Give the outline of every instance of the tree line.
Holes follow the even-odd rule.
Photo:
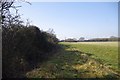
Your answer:
[[[86,38],[82,37],[77,40],[76,38],[69,38],[64,40],[60,40],[60,42],[101,42],[114,41],[120,41],[120,38],[118,37],[112,36],[109,38],[95,38],[86,40],[84,39]]]

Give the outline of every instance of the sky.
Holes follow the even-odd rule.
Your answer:
[[[20,5],[23,6],[19,8],[19,13],[23,15],[21,16],[23,20],[29,19],[29,20],[33,26],[34,25],[38,27],[42,30],[46,31],[51,28],[52,29],[53,29],[58,39],[59,38],[61,40],[67,38],[74,38],[78,39],[81,37],[85,37],[85,39],[97,38],[101,38],[113,36],[118,36],[118,3],[116,2],[31,2],[32,5],[30,5],[26,3],[17,3],[17,5]]]

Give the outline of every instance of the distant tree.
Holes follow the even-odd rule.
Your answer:
[[[109,37],[112,38],[116,38],[118,37],[112,36]]]
[[[64,41],[68,42],[77,42],[77,39],[75,38],[69,38]]]
[[[112,41],[117,41],[118,39],[118,38],[114,36],[110,36],[109,40]]]
[[[80,41],[84,41],[85,38],[84,37],[80,37],[79,40]]]
[[[77,39],[75,38],[72,39],[75,41],[77,41]]]

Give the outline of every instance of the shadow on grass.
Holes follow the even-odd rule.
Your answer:
[[[92,70],[90,70],[92,66],[91,65],[95,65],[97,64],[93,63],[89,65],[89,63],[88,63],[90,59],[88,58],[93,55],[89,53],[85,53],[73,48],[69,45],[64,45],[60,44],[59,48],[58,46],[58,51],[52,56],[46,61],[48,62],[42,62],[44,63],[40,65],[40,67],[32,71],[27,73],[27,77],[30,78],[28,77],[35,78],[81,78],[81,80],[98,80],[102,77],[103,78],[111,78],[111,76],[107,75],[103,76],[104,75],[100,76],[99,75],[99,71],[100,71],[102,70],[96,71],[94,74],[94,66],[93,66]],[[82,79],[82,78],[86,78],[87,79]],[[116,78],[114,75],[113,77]],[[97,68],[97,67],[95,68],[96,70]]]
[[[73,48],[69,45],[61,45],[62,49],[62,50],[65,54],[64,53],[64,58],[65,58],[69,59],[66,61],[66,59],[63,61],[66,62],[68,64],[69,64],[70,67],[68,68],[67,66],[67,69],[70,69],[74,72],[71,72],[75,74],[72,74],[74,78],[75,77],[84,77],[84,78],[88,77],[89,79],[89,77],[100,78],[106,78],[104,79],[109,78],[117,78],[120,76],[116,76],[118,75],[112,73],[112,71],[110,74],[106,75],[105,74],[107,70],[101,69],[105,67],[101,67],[102,63],[102,61],[98,59],[95,59],[95,63],[94,61],[90,63],[91,56],[95,56],[93,54],[89,53],[85,53],[80,51]],[[93,69],[95,68],[91,68],[90,67],[96,67],[94,66],[99,67],[98,72],[93,70],[92,72],[92,74],[90,70],[91,69]],[[103,73],[102,71],[99,75],[99,70],[100,72],[99,68],[100,69],[103,70]],[[73,68],[72,66],[74,65],[75,67],[75,64],[77,69]],[[81,69],[77,70],[79,67]],[[86,67],[89,68],[89,69],[86,69]],[[91,74],[89,74],[90,72]],[[90,75],[87,75],[88,74]]]

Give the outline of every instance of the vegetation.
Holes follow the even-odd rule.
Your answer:
[[[45,32],[41,32],[37,27],[32,26],[30,27],[26,27],[20,28],[16,30],[17,27],[11,29],[7,29],[2,32],[3,34],[2,33],[3,38],[2,36],[3,44],[2,42],[3,47],[2,45],[3,51],[3,77],[20,77],[20,74],[24,74],[22,72],[26,71],[32,68],[36,67],[38,62],[40,63],[41,61],[45,60],[47,56],[51,54],[48,54],[54,49],[57,43],[58,42],[54,40],[58,40],[55,37]],[[21,73],[19,72],[22,71]],[[50,40],[51,38],[51,42]]]
[[[67,41],[66,43],[62,42],[58,44],[58,40],[52,29],[47,32],[40,30],[37,26],[31,25],[28,22],[27,25],[23,24],[24,23],[21,19],[20,17],[21,17],[18,13],[17,7],[20,7],[13,4],[15,0],[12,0],[8,2],[7,0],[1,0],[0,3],[0,12],[1,10],[0,20],[2,24],[2,35],[2,75],[3,79],[6,78],[120,78],[120,75],[117,70],[118,62],[118,57],[117,51],[118,53],[118,47],[116,42],[108,43],[81,43],[77,43],[78,40],[77,41],[74,37],[73,39],[70,38],[62,41]],[[113,36],[109,39],[95,39],[89,41],[117,41],[118,38],[117,38]],[[15,14],[10,14],[10,9],[15,9]],[[80,37],[80,41],[84,41],[84,37]],[[72,42],[76,42],[76,43],[70,43]]]
[[[83,42],[75,43],[71,43],[65,42],[67,43],[60,43],[66,45],[70,45],[71,46],[70,49],[74,49],[74,48],[78,50],[79,51],[83,52],[87,54],[90,54],[91,56],[92,57],[103,62],[101,63],[105,63],[104,64],[112,66],[112,67],[117,69],[118,67],[118,42]]]
[[[70,38],[63,40],[59,41],[62,42],[109,42],[114,41],[112,42],[117,41],[119,41],[120,39],[119,37],[110,36],[112,37],[108,38],[96,38],[85,40],[85,38],[84,37],[80,37],[80,39],[78,40],[74,38]]]
[[[120,78],[120,77],[119,73],[115,71],[108,66],[104,64],[103,63],[103,62],[98,61],[92,57],[91,58],[91,54],[86,53],[79,51],[83,49],[79,49],[81,48],[77,46],[77,47],[73,45],[80,45],[82,44],[71,43],[63,42],[65,43],[60,43],[61,47],[54,56],[49,59],[50,60],[46,62],[41,65],[40,64],[38,68],[31,71],[26,74],[27,77],[30,78],[97,78],[95,79],[102,78]],[[110,59],[108,55],[109,61]],[[114,49],[110,49],[113,50],[114,52]],[[102,54],[104,54],[103,52]]]
[[[3,64],[2,62],[3,69],[2,77],[5,78],[18,78],[25,77],[25,73],[30,70],[34,68],[43,61],[44,61],[50,56],[54,53],[51,52],[56,48],[58,40],[55,35],[55,34],[42,31],[37,27],[32,25],[27,26],[22,24],[22,20],[21,22],[19,18],[20,16],[17,14],[14,16],[11,15],[9,9],[12,8],[17,8],[13,5],[14,1],[14,0],[9,2],[5,1],[0,2],[2,5],[2,10],[1,8],[2,14],[1,13],[2,18],[3,16],[5,17],[1,19],[2,23],[2,58]]]

